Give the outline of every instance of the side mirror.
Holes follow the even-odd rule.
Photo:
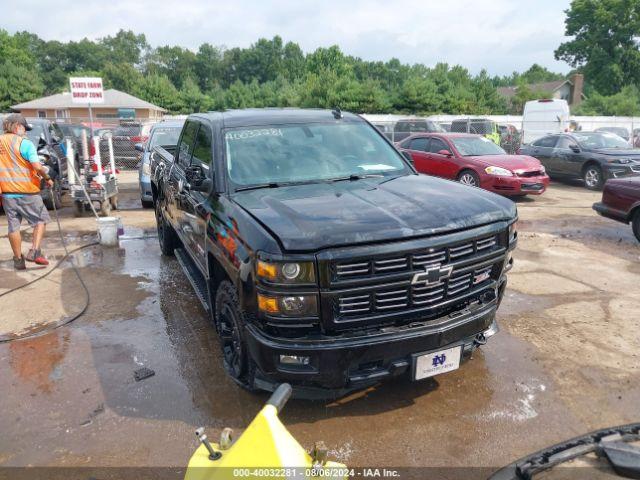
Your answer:
[[[46,139],[44,138],[44,134],[41,134],[40,138],[39,136],[38,147],[37,145],[38,150],[42,148],[47,146]]]
[[[401,153],[412,166],[414,165],[414,161],[409,151],[403,150]]]
[[[205,192],[209,192],[211,188],[212,184],[211,179],[207,178],[202,167],[198,165],[199,166],[193,166],[187,167],[185,172],[185,176],[189,185],[190,190],[194,191]]]
[[[136,143],[134,147],[136,151],[142,152],[144,151],[144,147],[142,143]]]
[[[451,157],[453,156],[451,152],[448,150],[447,150],[444,149],[437,152],[439,155],[448,156],[446,157]]]
[[[570,144],[569,147],[573,152],[578,153],[580,152],[580,149],[577,144]]]

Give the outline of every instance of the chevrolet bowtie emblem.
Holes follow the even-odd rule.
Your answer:
[[[434,266],[427,266],[424,272],[419,272],[414,275],[411,284],[423,284],[427,286],[439,284],[450,277],[453,269],[452,266],[443,267],[439,264]]]

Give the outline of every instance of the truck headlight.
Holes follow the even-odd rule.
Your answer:
[[[513,174],[510,170],[500,167],[494,166],[490,166],[485,168],[485,172],[490,175],[499,176],[513,176]]]
[[[517,220],[510,225],[509,226],[509,244],[510,244],[516,239],[517,235],[517,225],[518,221]]]
[[[258,309],[262,312],[272,316],[295,317],[306,317],[317,316],[317,303],[316,296],[312,295],[279,295],[275,296],[258,294]]]
[[[275,283],[315,283],[315,272],[313,262],[270,262],[258,260],[256,267],[256,275],[260,278]]]

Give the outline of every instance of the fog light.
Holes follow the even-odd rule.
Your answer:
[[[287,365],[299,365],[303,366],[305,365],[309,365],[310,361],[310,357],[305,356],[285,355],[280,355],[279,360],[280,364]]]
[[[294,314],[300,314],[304,312],[305,308],[305,297],[299,296],[287,296],[282,298],[282,303],[283,311],[287,313]]]

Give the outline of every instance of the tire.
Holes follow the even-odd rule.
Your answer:
[[[53,210],[55,205],[55,209],[58,210],[62,207],[62,202],[61,198],[62,196],[62,192],[61,185],[59,179],[55,179],[53,187],[47,192],[43,198],[43,202],[45,206],[48,210]]]
[[[100,212],[103,217],[107,217],[110,216],[111,212],[111,203],[109,199],[106,199],[101,202],[100,207]]]
[[[480,187],[480,180],[478,175],[474,171],[466,169],[462,171],[457,177],[458,182],[469,186]]]
[[[592,164],[586,167],[583,173],[583,178],[586,188],[590,190],[601,190],[604,184],[604,178],[602,170],[598,165]]]
[[[632,230],[637,240],[640,242],[640,209],[637,209],[633,217],[632,222]]]
[[[156,204],[155,214],[156,218],[158,238],[162,254],[166,256],[173,256],[175,250],[179,245],[179,241],[177,234],[173,228],[164,218],[162,214],[162,209],[161,202],[159,200]]]
[[[148,209],[155,207],[153,201],[145,200],[141,199],[141,204],[143,208]]]
[[[218,335],[225,371],[234,381],[245,388],[252,390],[255,365],[248,354],[245,341],[242,336],[243,326],[243,316],[239,304],[237,291],[231,282],[227,280],[222,280],[217,288],[214,309],[214,320]]]

